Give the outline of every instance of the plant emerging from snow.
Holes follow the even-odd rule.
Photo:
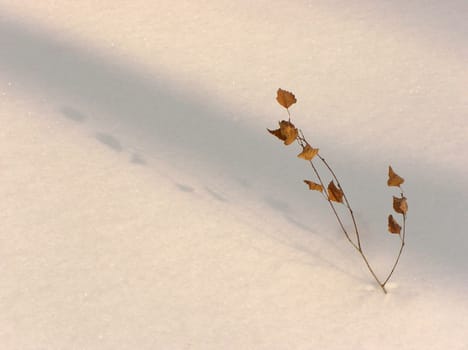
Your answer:
[[[395,173],[390,165],[389,167],[387,185],[399,188],[400,192],[399,197],[393,196],[393,208],[396,213],[402,216],[402,226],[396,221],[391,213],[388,217],[388,231],[400,238],[400,246],[399,251],[390,271],[384,279],[381,279],[377,276],[369,262],[363,250],[359,231],[354,214],[347,197],[336,175],[328,163],[319,153],[319,149],[311,146],[300,129],[296,128],[292,122],[289,107],[298,101],[291,92],[280,89],[278,89],[277,94],[277,102],[285,108],[288,114],[288,120],[283,120],[279,122],[279,128],[274,130],[267,129],[269,132],[283,141],[284,145],[288,146],[295,142],[303,149],[297,156],[310,164],[315,175],[315,180],[303,180],[310,190],[320,192],[323,197],[329,204],[346,238],[355,250],[359,253],[372,276],[378,284],[384,293],[387,293],[385,286],[391,278],[400,259],[405,243],[406,219],[406,214],[408,209],[407,200],[401,187],[404,181],[404,179]],[[354,238],[353,240],[350,234],[345,226],[336,206],[339,204],[344,205],[351,218],[353,224]],[[324,175],[319,172],[318,167],[314,163],[317,159],[321,162],[328,173],[327,175],[331,180],[325,190]]]

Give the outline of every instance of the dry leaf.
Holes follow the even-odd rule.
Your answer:
[[[299,154],[298,155],[299,158],[310,161],[311,160],[318,154],[319,149],[315,148],[312,148],[309,144],[305,144],[307,145],[303,148],[303,151]]]
[[[288,121],[281,121],[280,123],[280,127],[281,133],[285,136],[285,140],[284,141],[285,145],[288,145],[295,141],[298,135],[298,131],[292,123]]]
[[[285,90],[279,89],[278,88],[277,95],[277,99],[278,103],[287,109],[293,104],[297,102],[297,101],[294,95],[290,92]]]
[[[396,212],[405,215],[408,209],[408,206],[406,197],[401,197],[401,198],[393,196],[393,207],[395,211]]]
[[[295,141],[298,135],[298,131],[292,123],[284,120],[279,122],[280,129],[273,130],[267,129],[269,132],[283,141],[285,145],[289,145]]]
[[[284,141],[285,139],[282,134],[280,129],[273,130],[267,129],[271,134],[275,136]]]
[[[391,166],[389,166],[389,170],[388,175],[389,177],[387,183],[388,186],[394,186],[399,187],[404,181],[405,180],[394,172]]]
[[[401,226],[396,222],[392,215],[389,215],[388,220],[388,231],[391,233],[396,234],[400,234],[401,230]]]
[[[304,180],[304,184],[305,182],[309,187],[310,190],[314,190],[318,191],[323,192],[323,186],[312,181],[308,180]]]
[[[331,181],[328,186],[328,194],[329,200],[341,203],[343,203],[343,196],[344,194],[342,190],[335,185],[333,181]]]

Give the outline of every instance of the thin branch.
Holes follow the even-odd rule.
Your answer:
[[[403,231],[401,235],[400,236],[399,234],[401,243],[399,251],[396,259],[391,270],[390,271],[387,277],[383,282],[383,286],[385,286],[388,281],[389,281],[395,270],[397,265],[398,265],[403,249],[405,245],[405,241],[406,223],[406,215],[404,212],[403,217],[403,225],[402,229]],[[401,198],[403,198],[404,197],[403,190],[401,192]]]
[[[382,289],[384,293],[388,293],[385,288],[384,285],[377,276],[370,264],[368,260],[363,251],[361,243],[360,236],[353,210],[352,209],[348,199],[335,173],[330,166],[323,156],[317,155],[324,164],[332,175],[337,184],[343,193],[343,197],[345,201],[346,206],[350,214],[353,224],[357,241],[357,245],[353,243],[354,248],[359,252],[371,274]]]
[[[336,175],[325,159],[322,156],[318,155],[318,156],[328,169],[337,183],[338,187],[340,188],[343,193],[343,197],[345,200],[346,206],[350,214],[354,227],[356,237],[358,244],[357,244],[360,250],[361,248],[361,244],[359,232],[357,226],[357,225],[354,214],[346,195]]]
[[[331,207],[332,210],[343,232],[347,239],[350,243],[355,249],[359,250],[359,248],[351,239],[341,219],[338,214],[336,209],[333,203],[329,198],[329,197],[324,194],[325,197]],[[309,161],[311,166],[317,177],[322,187],[325,189],[325,186],[315,166],[312,161]]]

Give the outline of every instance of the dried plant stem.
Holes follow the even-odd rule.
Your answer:
[[[351,240],[347,231],[343,224],[341,219],[332,201],[327,197],[327,200],[330,205],[335,216],[340,225],[341,228],[346,237],[353,247],[358,251],[365,263],[369,271],[384,293],[386,294],[387,292],[385,288],[385,283],[381,282],[372,268],[366,256],[363,251],[360,239],[359,230],[358,230],[354,214],[346,198],[345,193],[342,198],[345,198],[347,208],[349,212],[352,219],[355,230],[355,232],[357,239],[357,244]],[[340,189],[344,192],[341,186],[335,176],[334,176]],[[313,168],[316,170],[315,167],[311,162]],[[319,180],[321,183],[322,185],[322,180]]]
[[[350,237],[334,205],[332,201],[324,194],[323,194],[325,198],[329,204],[345,236],[351,245],[355,248],[359,250],[359,246],[354,243]],[[319,181],[323,188],[325,188],[325,186],[315,166],[312,161],[310,161],[310,165],[311,165]]]
[[[391,270],[390,271],[387,277],[382,284],[383,284],[384,287],[386,284],[390,279],[397,266],[401,256],[403,249],[405,245],[405,241],[406,223],[406,214],[403,214],[403,223],[402,228],[403,232],[400,236],[400,242],[401,242],[399,251],[396,259]],[[401,192],[401,197],[403,198],[404,197],[403,192]]]
[[[325,159],[319,153],[319,149],[311,147],[302,131],[294,126],[291,122],[290,106],[297,102],[293,93],[282,89],[278,89],[276,101],[287,110],[288,117],[288,121],[283,120],[279,122],[280,128],[275,130],[268,129],[269,133],[277,137],[287,146],[296,141],[302,148],[302,152],[297,156],[309,162],[319,182],[304,180],[311,190],[319,191],[324,198],[329,204],[346,238],[352,246],[359,253],[363,260],[369,271],[384,293],[387,293],[385,286],[392,276],[399,262],[405,243],[406,221],[407,203],[400,185],[404,182],[404,179],[394,172],[391,166],[389,166],[389,177],[386,185],[399,187],[401,191],[400,198],[393,197],[393,208],[395,212],[403,215],[403,228],[399,225],[392,215],[388,215],[388,231],[393,234],[398,234],[400,241],[400,248],[391,269],[386,278],[382,280],[377,276],[368,259],[362,247],[360,234],[353,210],[349,201],[338,178],[332,168]],[[338,211],[335,206],[336,202],[345,205],[353,224],[354,230],[355,240],[352,239]],[[326,188],[318,169],[313,162],[314,157],[317,157],[330,174],[333,179]]]
[[[363,250],[356,220],[352,208],[340,182],[332,168],[325,159],[319,154],[316,155],[322,162],[328,170],[339,188],[343,193],[343,198],[347,209],[351,218],[354,228],[357,244],[352,240],[339,215],[332,200],[327,195],[322,192],[322,194],[329,204],[346,238],[353,247],[360,255],[369,271],[379,286],[386,295],[387,293],[385,286],[390,279],[398,264],[402,253],[405,242],[406,214],[403,214],[403,232],[400,236],[401,245],[396,259],[389,273],[383,282],[379,279],[368,260]],[[322,179],[318,170],[311,159],[309,162],[322,188],[326,188],[325,184]],[[299,145],[303,148],[308,144],[301,130],[299,129],[297,139]],[[401,197],[404,197],[402,190]]]
[[[388,282],[392,275],[398,263],[400,258],[405,244],[403,238],[401,241],[401,244],[398,255],[394,264],[390,272],[385,280],[382,284],[384,286],[385,286],[387,282]]]
[[[343,192],[343,197],[345,201],[346,205],[352,219],[353,224],[358,245],[359,248],[361,248],[361,245],[359,233],[353,211],[350,205],[346,195],[337,177],[332,169],[323,157],[318,154],[319,159],[323,162],[333,177],[336,182],[338,186]]]
[[[358,251],[365,263],[369,271],[373,277],[379,285],[384,293],[386,294],[387,292],[385,288],[385,284],[380,281],[370,264],[362,248],[360,236],[353,210],[352,209],[348,199],[336,175],[330,166],[325,159],[321,155],[317,155],[327,168],[343,193],[343,197],[345,201],[346,206],[352,220],[357,241],[357,246],[356,244],[352,244],[354,248]],[[335,210],[335,216],[338,216]],[[346,233],[347,237],[349,235]]]

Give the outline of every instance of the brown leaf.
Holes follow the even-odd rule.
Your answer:
[[[405,180],[394,172],[391,166],[389,166],[388,176],[389,176],[387,183],[388,186],[394,186],[399,187],[404,181]]]
[[[285,139],[282,134],[280,129],[273,130],[267,129],[271,134],[284,141]]]
[[[297,102],[297,101],[294,95],[290,92],[285,90],[279,89],[277,91],[277,98],[278,103],[287,109],[293,104]]]
[[[405,215],[408,209],[408,206],[406,197],[397,197],[393,196],[393,207],[395,211],[396,212]]]
[[[299,154],[298,155],[299,158],[310,161],[311,160],[316,156],[319,150],[320,149],[314,148],[312,148],[309,144],[305,144],[307,145],[303,148],[303,151]]]
[[[295,141],[298,135],[298,131],[292,123],[284,120],[279,122],[280,129],[273,130],[267,129],[269,132],[283,141],[285,145],[289,145]]]
[[[292,123],[288,121],[281,121],[280,123],[280,127],[281,133],[285,136],[284,145],[288,145],[294,142],[296,139],[298,135],[298,131]]]
[[[392,215],[389,215],[388,220],[388,231],[391,233],[396,234],[400,234],[401,230],[401,226],[396,222]]]
[[[331,181],[328,186],[328,194],[329,200],[341,203],[343,203],[343,196],[344,194],[342,190],[335,185],[333,181]]]
[[[309,187],[310,190],[314,190],[318,191],[323,192],[323,186],[312,181],[308,180],[304,180],[304,184],[305,182]]]

